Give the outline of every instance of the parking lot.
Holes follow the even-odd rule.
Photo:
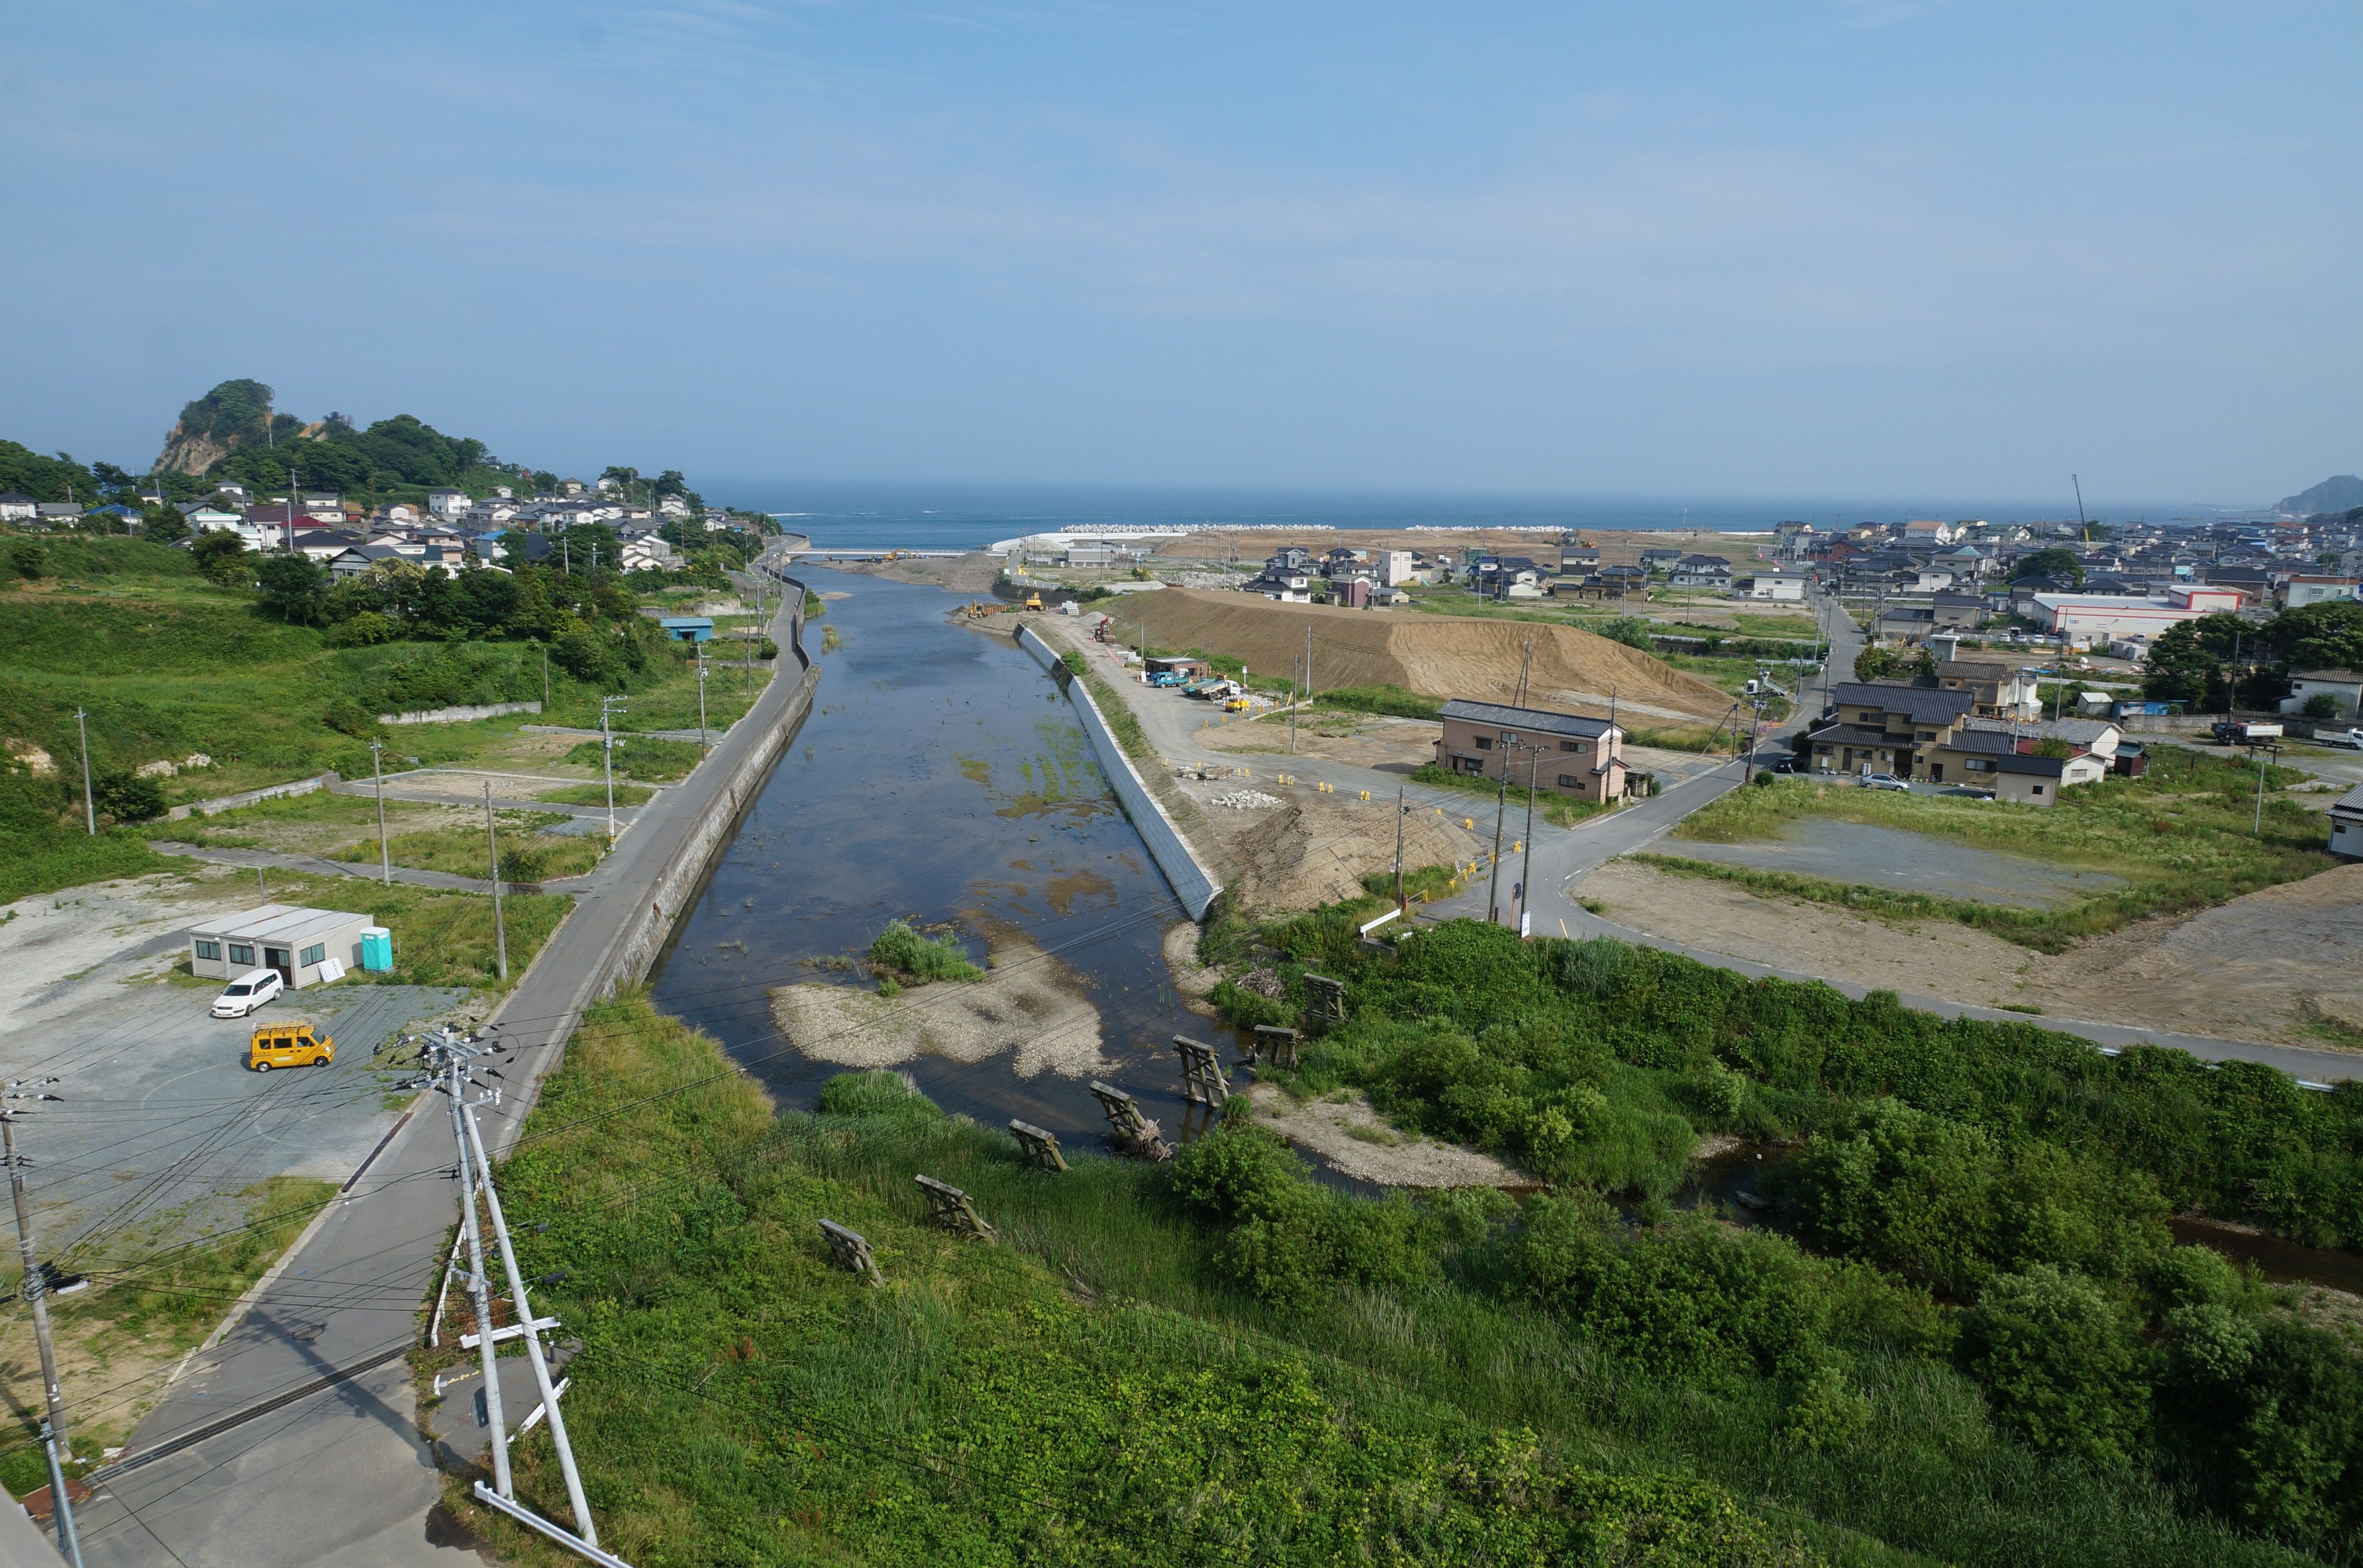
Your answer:
[[[457,990],[343,983],[288,993],[247,1020],[215,1020],[206,1011],[218,988],[150,980],[99,992],[43,1023],[0,1037],[0,1077],[59,1079],[44,1090],[61,1098],[31,1106],[17,1126],[43,1253],[78,1269],[99,1267],[236,1218],[235,1195],[273,1175],[305,1176],[342,1183],[392,1125],[400,1109],[388,1086],[397,1076],[375,1053],[407,1023],[449,1010],[465,997]],[[246,1067],[247,1045],[257,1022],[308,1018],[334,1037],[337,1056],[330,1066],[259,1074]]]

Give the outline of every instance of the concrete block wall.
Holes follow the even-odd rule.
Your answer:
[[[1019,645],[1061,684],[1126,812],[1176,894],[1193,920],[1202,920],[1222,886],[1200,861],[1115,738],[1085,683],[1073,679],[1056,652],[1029,627],[1020,626]]]

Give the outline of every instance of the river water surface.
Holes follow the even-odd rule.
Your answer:
[[[820,961],[860,953],[890,919],[954,926],[980,959],[989,932],[1012,929],[1054,957],[1099,1011],[1109,1071],[1172,1136],[1185,1128],[1174,1032],[1215,1039],[1212,1021],[1189,1012],[1171,990],[1159,945],[1165,929],[1188,920],[1131,825],[1116,808],[1082,732],[1055,684],[1010,638],[946,619],[969,595],[812,569],[801,574],[817,593],[845,592],[805,632],[822,672],[813,711],[744,819],[651,978],[656,1007],[713,1033],[784,1108],[809,1108],[819,1086],[844,1066],[804,1059],[772,1028],[768,988],[794,981],[869,984]],[[1018,1116],[1068,1137],[1100,1132],[1105,1124],[1083,1081],[1049,1072],[1021,1079],[1006,1055],[966,1065],[924,1056],[902,1065],[937,1103],[994,1125]],[[821,651],[832,626],[839,646]]]

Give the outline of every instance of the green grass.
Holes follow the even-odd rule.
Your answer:
[[[58,541],[59,573],[36,584],[0,591],[0,736],[45,747],[61,767],[58,778],[35,779],[14,768],[0,773],[0,894],[11,897],[156,867],[133,834],[102,845],[70,843],[78,794],[64,779],[79,771],[76,708],[86,709],[93,762],[101,771],[205,752],[215,766],[164,781],[171,801],[213,797],[336,769],[350,778],[368,776],[373,715],[410,708],[543,698],[545,679],[539,650],[523,642],[401,643],[332,650],[318,630],[283,624],[257,613],[245,591],[216,588],[190,571],[186,555],[136,540],[80,537]],[[404,727],[385,733],[394,766],[465,763],[514,738],[522,718]],[[693,727],[698,720],[694,659],[668,646],[632,681],[631,721],[643,729]],[[582,725],[595,722],[604,689],[573,681],[551,666],[545,723]],[[738,671],[708,680],[708,723],[724,728],[749,706]]]
[[[267,884],[272,900],[366,913],[392,933],[394,969],[367,977],[378,983],[504,990],[515,983],[573,905],[572,898],[560,894],[506,893],[502,900],[510,977],[505,985],[497,977],[493,904],[489,894],[431,889],[398,883],[389,885],[363,878],[272,870]],[[375,844],[370,843],[368,859],[374,859]]]
[[[1814,640],[1819,635],[1819,629],[1812,617],[1800,614],[1754,614],[1736,611],[1732,617],[1742,635],[1756,637]]]
[[[636,735],[617,741],[613,756],[616,775],[656,783],[675,782],[686,777],[702,760],[704,752],[697,743]],[[568,751],[560,760],[567,764],[597,769],[603,767],[605,745],[601,741],[586,741]]]
[[[2058,952],[2080,937],[2111,931],[2152,915],[2187,912],[2330,868],[2318,814],[2269,787],[2264,799],[2262,834],[2251,834],[2257,775],[2244,766],[2208,754],[2160,748],[2143,779],[2115,778],[2066,790],[2050,809],[1817,784],[1732,791],[1683,821],[1671,841],[1736,843],[1777,838],[1787,825],[1812,814],[1934,834],[2058,865],[2102,870],[2124,879],[2124,886],[2084,895],[2054,910],[2026,910],[1675,857],[1647,857],[1670,869],[1880,913],[1955,919],[2043,951]],[[2295,770],[2279,769],[2267,785],[2302,778]]]
[[[540,790],[534,798],[548,803],[603,807],[608,802],[608,786],[603,781],[551,788]],[[657,792],[651,788],[617,781],[613,788],[613,801],[618,807],[641,805]]]
[[[593,868],[605,852],[605,834],[549,834],[546,828],[572,821],[569,815],[499,812],[496,816],[504,880],[535,882],[580,875]],[[385,847],[394,865],[482,878],[489,873],[489,845],[482,826],[456,826],[389,835]],[[381,847],[374,837],[348,845],[328,858],[349,863],[377,864]]]
[[[831,1082],[821,1116],[772,1116],[716,1046],[629,999],[594,1012],[545,1091],[503,1186],[527,1272],[570,1271],[535,1301],[584,1333],[567,1415],[606,1545],[631,1561],[696,1562],[1525,1562],[1714,1564],[1957,1562],[2011,1566],[2296,1563],[2301,1558],[2175,1515],[2143,1484],[2043,1462],[1991,1431],[1975,1389],[1941,1364],[1869,1353],[1858,1364],[1868,1424],[1818,1449],[1796,1439],[1791,1392],[1769,1378],[1700,1384],[1657,1373],[1483,1282],[1487,1204],[1459,1199],[1429,1211],[1455,1264],[1421,1283],[1349,1286],[1281,1309],[1226,1281],[1222,1239],[1177,1203],[1170,1172],[1074,1152],[1058,1176],[1022,1165],[1006,1133],[935,1114],[885,1073]],[[927,1224],[915,1173],[962,1187],[1002,1235],[997,1244],[960,1240]],[[828,1217],[870,1239],[886,1283],[867,1287],[831,1265],[815,1230]],[[566,1507],[545,1435],[518,1444],[520,1494],[554,1518]],[[456,1477],[446,1498],[521,1562],[566,1561],[474,1507]]]

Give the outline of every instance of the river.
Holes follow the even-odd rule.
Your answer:
[[[1010,927],[1064,964],[1100,1014],[1108,1074],[1172,1135],[1185,1127],[1173,1033],[1214,1039],[1212,1021],[1189,1012],[1172,991],[1159,945],[1165,929],[1188,919],[1110,793],[1082,731],[1054,683],[1008,638],[947,619],[970,595],[811,569],[799,574],[820,594],[842,593],[805,632],[823,672],[812,712],[748,812],[651,977],[656,1006],[715,1035],[784,1108],[810,1107],[820,1085],[843,1066],[803,1059],[772,1027],[768,989],[794,981],[866,984],[820,961],[859,954],[891,919],[954,926],[980,959],[989,931]],[[926,1055],[903,1065],[937,1104],[994,1125],[1018,1116],[1067,1137],[1097,1135],[1105,1124],[1083,1081],[1049,1072],[1021,1079],[1005,1055],[965,1066]],[[822,652],[827,628],[838,645]]]

